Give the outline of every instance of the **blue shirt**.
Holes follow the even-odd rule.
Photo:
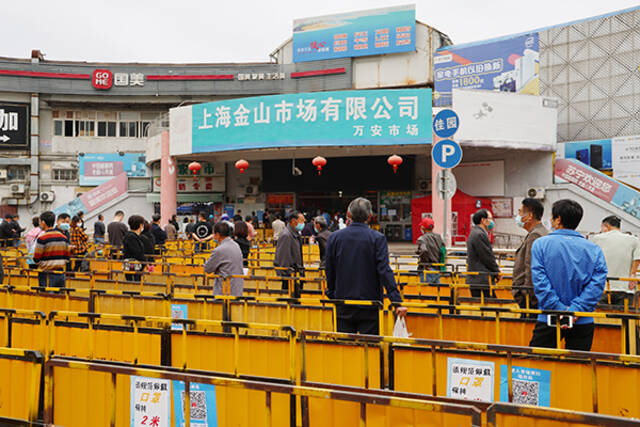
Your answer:
[[[593,312],[603,293],[608,272],[604,255],[600,247],[584,238],[581,234],[573,230],[560,229],[538,239],[533,243],[531,264],[533,287],[541,310],[549,310],[585,312]],[[579,317],[575,324],[582,324],[593,323],[593,318]],[[538,321],[546,323],[547,315],[538,315]]]

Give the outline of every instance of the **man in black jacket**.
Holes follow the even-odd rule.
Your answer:
[[[467,241],[467,272],[479,272],[480,274],[467,276],[467,283],[471,285],[471,293],[473,297],[480,297],[482,293],[486,297],[490,297],[489,284],[490,279],[497,283],[500,279],[499,275],[500,271],[488,237],[488,232],[492,230],[495,224],[491,213],[485,209],[480,209],[473,215],[472,219],[475,226],[472,228]]]
[[[145,252],[144,242],[140,235],[143,231],[145,226],[145,222],[144,218],[138,215],[133,215],[128,219],[128,223],[131,230],[126,232],[122,241],[122,249],[125,269],[131,273],[125,275],[127,281],[140,281],[141,272],[147,259]]]
[[[393,302],[402,303],[402,298],[398,290],[394,276],[389,264],[388,247],[385,237],[380,233],[369,228],[367,224],[372,215],[372,207],[369,200],[361,197],[350,202],[348,209],[348,216],[352,222],[349,226],[333,233],[328,239],[326,259],[327,296],[331,299],[376,301],[383,302],[383,286],[386,290],[387,297]],[[349,306],[337,305],[336,310],[338,332],[368,334],[375,335],[379,334],[378,306]],[[396,314],[401,317],[405,316],[407,311],[406,307],[396,307]]]
[[[154,237],[156,245],[163,246],[167,238],[167,234],[160,226],[161,215],[155,213],[152,217],[151,232]]]
[[[317,241],[319,248],[320,264],[320,268],[325,268],[326,246],[329,238],[332,233],[328,229],[328,225],[326,219],[322,216],[317,216],[314,220],[314,226],[316,234],[315,239]]]
[[[9,247],[13,245],[13,240],[16,236],[14,226],[13,228],[12,222],[13,216],[10,214],[6,214],[4,221],[0,225],[0,247]]]
[[[20,223],[19,222],[19,215],[14,215],[12,219],[12,226],[15,232],[16,241],[15,239],[12,245],[17,247],[19,244],[22,232],[26,231],[26,228],[21,227]]]
[[[302,253],[302,241],[300,235],[305,225],[305,219],[303,214],[297,211],[293,211],[287,218],[287,226],[279,233],[276,249],[274,264],[275,267],[286,268],[277,270],[276,275],[283,277],[289,277],[304,271],[304,267]],[[296,280],[294,284],[293,297],[299,297],[299,292],[301,287]],[[290,280],[282,280],[282,289],[288,291]]]

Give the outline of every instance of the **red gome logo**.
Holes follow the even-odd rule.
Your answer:
[[[92,78],[92,84],[95,89],[104,90],[110,89],[113,84],[113,74],[111,71],[103,69],[97,69],[93,71]]]

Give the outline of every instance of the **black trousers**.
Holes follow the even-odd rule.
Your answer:
[[[526,319],[527,318],[531,319],[535,319],[539,316],[538,315],[534,313],[521,313],[520,318]],[[526,304],[526,300],[524,296],[522,296],[522,298],[516,301],[521,309],[527,309]],[[529,309],[537,309],[538,305],[537,301],[535,297],[530,299]]]
[[[590,351],[593,339],[594,331],[594,322],[587,324],[575,325],[570,329],[565,329],[561,330],[561,338],[565,340],[566,345],[566,349],[571,350]],[[542,322],[537,322],[529,346],[533,347],[556,348],[556,328],[548,325]]]
[[[345,307],[339,306],[336,308],[337,322],[337,331],[342,333],[375,335],[379,335],[379,318],[378,309],[351,307]]]
[[[480,298],[482,293],[484,296],[484,298],[495,298],[495,293],[490,292],[488,283],[487,285],[482,285],[476,286],[470,285],[470,288],[471,296],[476,298]]]

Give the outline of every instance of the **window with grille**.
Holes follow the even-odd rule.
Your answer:
[[[53,169],[52,176],[54,181],[73,181],[77,180],[77,169]]]

